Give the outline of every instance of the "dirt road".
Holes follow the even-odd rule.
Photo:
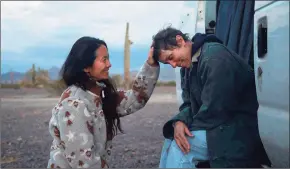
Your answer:
[[[1,89],[2,96],[1,107],[1,168],[46,168],[47,162],[49,155],[49,150],[52,139],[48,131],[48,122],[51,116],[50,111],[56,102],[56,98],[50,98],[48,93],[41,91],[11,91]],[[118,135],[113,141],[113,149],[111,158],[109,162],[111,168],[156,168],[158,166],[163,139],[162,132],[162,128],[164,123],[175,114],[178,108],[176,101],[175,87],[157,87],[147,105],[143,109],[136,113],[125,117],[121,119],[122,124],[125,134]]]

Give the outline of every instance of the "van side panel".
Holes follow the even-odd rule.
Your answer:
[[[264,3],[260,3],[256,1],[257,3],[254,20],[254,64],[256,80],[256,87],[258,99],[260,105],[258,113],[259,125],[259,129],[261,137],[268,155],[274,167],[289,167],[289,1],[280,1]]]

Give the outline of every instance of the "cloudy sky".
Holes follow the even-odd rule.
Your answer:
[[[60,67],[67,55],[73,43],[82,36],[93,36],[103,39],[107,42],[111,57],[112,67],[111,72],[120,74],[123,70],[123,51],[126,21],[130,23],[130,38],[134,43],[131,48],[131,69],[135,70],[139,68],[146,59],[148,50],[151,43],[152,37],[158,30],[170,24],[178,28],[181,16],[190,10],[195,10],[196,2],[170,1],[135,1],[115,1],[88,1],[84,2],[80,1],[28,1],[24,2],[18,1],[1,1],[1,69],[2,73],[13,70],[23,72],[30,68],[33,62],[38,67],[48,69],[54,66]]]

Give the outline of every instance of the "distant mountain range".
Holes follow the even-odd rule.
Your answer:
[[[59,74],[60,68],[59,68],[55,66],[51,67],[48,71],[50,79],[55,80],[59,78]]]
[[[1,75],[1,82],[10,82],[10,81],[12,78],[14,82],[18,82],[24,79],[25,77],[25,73],[23,72],[18,72],[12,71],[14,72],[9,72],[2,74]],[[60,69],[57,67],[55,66],[51,68],[48,71],[49,77],[51,80],[55,80],[59,78],[58,77]]]
[[[175,81],[175,72],[173,68],[171,66],[167,65],[162,65],[161,68],[159,77],[159,81],[167,82],[168,81]],[[24,79],[25,75],[25,73],[21,72],[13,72],[13,75],[12,72],[6,72],[8,73],[1,74],[1,82],[9,82],[11,78],[12,74],[14,82],[18,82]],[[55,66],[53,67],[52,67],[48,70],[49,76],[51,80],[55,80],[58,79],[60,68],[59,68]],[[134,76],[138,73],[138,70],[135,70],[130,72],[131,76],[135,77]],[[120,75],[123,77],[123,74]]]

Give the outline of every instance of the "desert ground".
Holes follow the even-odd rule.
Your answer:
[[[51,115],[51,110],[58,98],[54,97],[46,91],[41,89],[0,89],[1,101],[1,168],[46,168],[49,155],[49,151],[52,138],[48,131],[48,125]],[[154,91],[154,93],[145,107],[141,110],[131,115],[122,118],[121,121],[125,134],[118,135],[113,141],[113,149],[111,157],[109,161],[110,168],[154,168],[158,167],[163,140],[162,130],[163,124],[177,112],[178,108],[176,97],[175,87],[157,87]]]

